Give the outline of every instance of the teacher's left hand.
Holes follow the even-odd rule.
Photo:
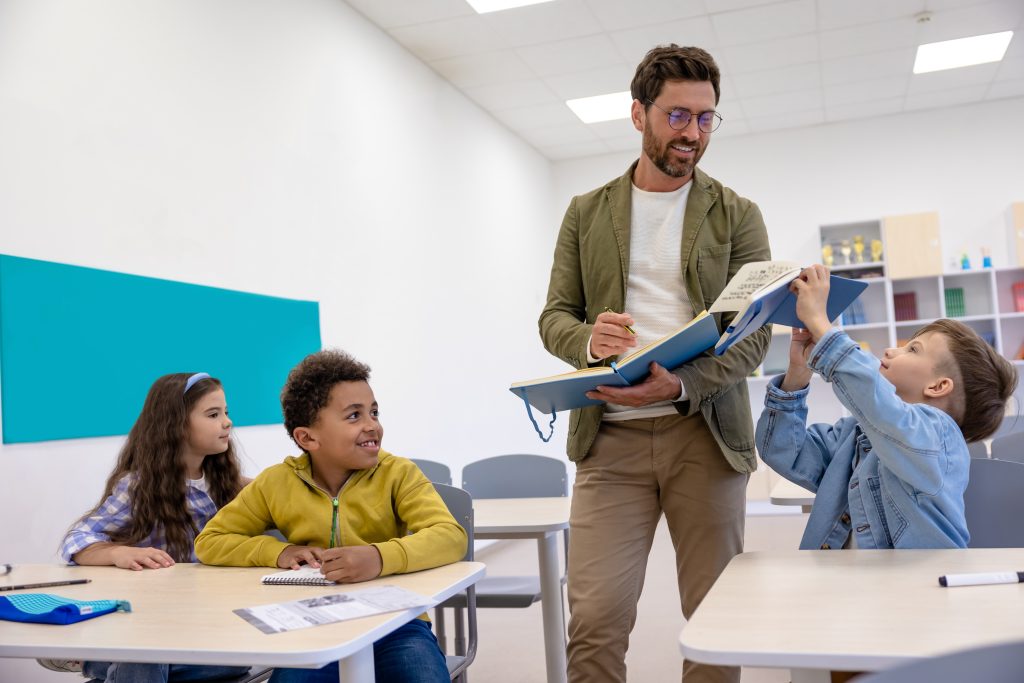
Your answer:
[[[587,392],[586,397],[628,407],[642,407],[656,402],[675,399],[681,394],[681,386],[679,378],[668,371],[657,363],[650,363],[650,374],[644,382],[629,387],[599,386],[596,391]]]

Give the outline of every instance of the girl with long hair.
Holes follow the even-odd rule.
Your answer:
[[[150,388],[140,414],[129,433],[98,504],[73,524],[61,544],[60,555],[66,562],[83,565],[111,565],[130,570],[159,569],[180,562],[197,562],[192,542],[220,507],[232,500],[245,483],[230,438],[231,424],[222,383],[205,373],[177,373],[159,377]],[[244,674],[247,668],[182,665],[85,662],[84,674],[111,683],[122,680],[156,682],[211,679]]]

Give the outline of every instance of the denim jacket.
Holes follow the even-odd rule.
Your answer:
[[[965,548],[969,539],[962,496],[968,483],[970,456],[959,426],[948,414],[930,405],[906,403],[896,396],[895,387],[879,374],[879,361],[838,330],[831,330],[817,342],[807,366],[831,383],[838,399],[852,415],[833,424],[806,425],[808,388],[788,393],[780,388],[782,376],[771,379],[756,430],[756,441],[761,457],[775,472],[817,494],[800,546],[803,549],[840,549],[852,531],[857,548]]]

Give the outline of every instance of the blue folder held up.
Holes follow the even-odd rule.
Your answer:
[[[775,287],[767,289],[753,296],[746,309],[738,313],[725,332],[715,345],[715,355],[722,355],[731,346],[766,324],[770,323],[795,327],[804,327],[796,313],[796,294],[789,290],[789,284],[794,278],[790,277]],[[826,306],[826,312],[830,321],[835,321],[869,285],[865,282],[831,275],[829,296]]]

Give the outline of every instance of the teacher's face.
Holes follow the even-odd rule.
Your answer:
[[[658,171],[666,176],[689,181],[710,140],[711,134],[702,132],[698,127],[697,118],[700,113],[715,110],[716,106],[713,85],[706,81],[677,81],[665,82],[653,105],[647,106],[643,118],[642,139],[643,153]],[[667,113],[675,109],[685,109],[692,113],[690,121],[682,130],[672,129]]]

